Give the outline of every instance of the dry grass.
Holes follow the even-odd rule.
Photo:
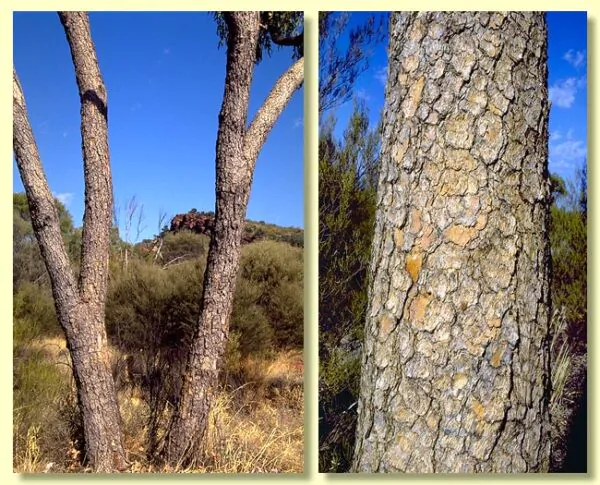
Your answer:
[[[567,452],[567,440],[577,407],[577,403],[583,390],[581,384],[584,380],[587,366],[587,356],[575,354],[567,333],[567,324],[564,307],[554,311],[551,324],[552,337],[551,346],[551,374],[552,392],[550,402],[550,410],[552,426],[552,439],[553,445],[552,456],[553,468],[560,471]]]
[[[240,374],[246,381],[233,390],[223,388],[218,391],[209,420],[208,438],[203,460],[192,469],[178,470],[156,467],[147,458],[149,408],[140,389],[130,388],[117,393],[123,420],[124,444],[127,451],[132,473],[146,472],[155,473],[171,472],[188,473],[274,473],[303,472],[303,373],[302,354],[297,351],[279,352],[273,359],[249,358],[239,363]],[[50,413],[36,413],[34,422],[27,422],[29,418],[16,409],[14,419],[16,423],[14,441],[14,471],[21,473],[68,472],[88,472],[79,464],[80,452],[77,445],[69,440],[68,420],[60,415],[65,396],[52,395],[44,404],[54,410]],[[53,379],[59,376],[67,382],[71,382],[69,361],[64,342],[60,339],[44,339],[30,343],[32,352],[54,370]],[[50,454],[49,440],[42,439],[44,435],[61,427],[60,436],[65,437],[61,447],[62,458]],[[32,399],[27,405],[35,406],[35,400],[41,397],[26,394],[22,399]],[[44,415],[52,416],[52,422],[44,422]],[[117,353],[113,350],[113,358],[118,359]]]

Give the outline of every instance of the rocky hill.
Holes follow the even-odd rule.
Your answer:
[[[245,244],[265,239],[286,242],[294,246],[303,247],[303,242],[304,234],[302,229],[291,227],[282,227],[260,221],[259,222],[247,220],[245,225],[242,243]],[[174,233],[182,231],[190,231],[194,233],[206,235],[210,237],[214,229],[214,213],[210,212],[200,212],[193,210],[189,212],[175,215],[171,221],[168,231]]]

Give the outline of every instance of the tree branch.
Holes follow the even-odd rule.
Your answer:
[[[304,58],[301,58],[292,65],[277,81],[256,115],[245,135],[243,149],[244,157],[248,164],[248,168],[251,170],[268,135],[287,104],[296,90],[302,85],[304,78]]]
[[[77,297],[77,287],[68,256],[62,237],[58,212],[41,163],[38,150],[29,119],[24,96],[21,85],[16,72],[13,67],[13,147],[17,164],[26,193],[31,217],[31,221],[52,285],[54,298],[66,304],[74,302]]]
[[[95,47],[92,41],[88,15],[84,12],[59,12],[58,14],[65,31],[70,48],[81,102],[81,128],[85,183],[85,206],[81,256],[80,291],[84,300],[95,299],[99,302],[104,302],[107,287],[109,243],[113,209],[113,198],[108,139],[107,104],[107,94],[98,64]]]

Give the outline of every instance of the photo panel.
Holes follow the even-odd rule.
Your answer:
[[[86,12],[15,12],[13,84],[13,471],[17,473],[302,473],[304,469],[304,135],[304,12]]]
[[[502,473],[587,472],[587,12],[321,12],[319,22],[319,471],[325,473]]]

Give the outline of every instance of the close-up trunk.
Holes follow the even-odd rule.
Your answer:
[[[472,472],[548,472],[550,454],[549,417],[550,369],[549,365],[550,279],[548,153],[547,27],[544,13],[475,13],[393,13],[390,25],[389,61],[383,127],[381,167],[364,346],[353,472],[467,473]]]

